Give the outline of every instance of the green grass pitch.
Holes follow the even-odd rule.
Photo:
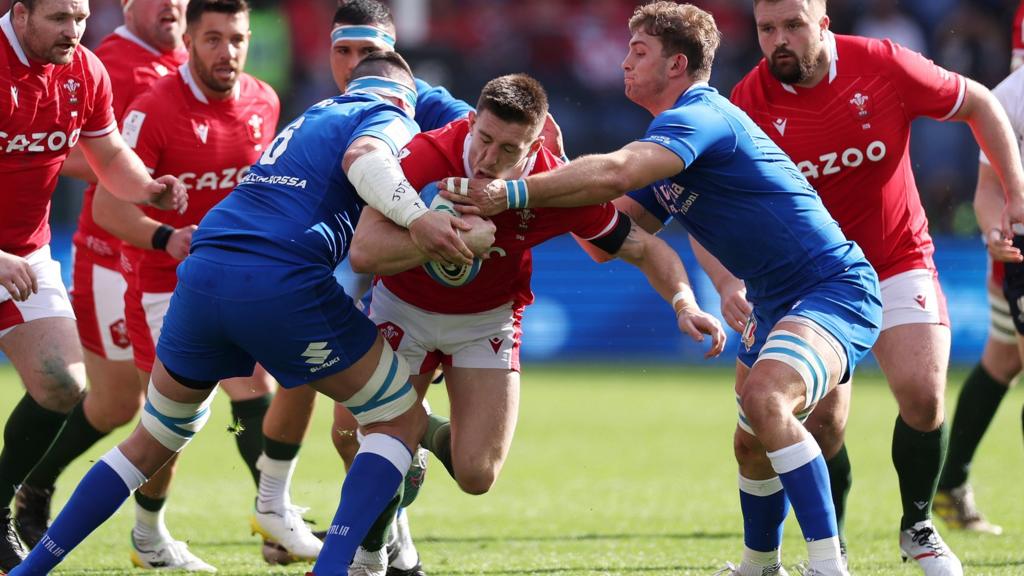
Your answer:
[[[597,366],[526,366],[520,420],[513,447],[501,479],[488,495],[473,497],[460,493],[440,465],[433,461],[424,489],[409,514],[424,565],[430,574],[680,575],[712,573],[728,560],[739,561],[742,539],[731,438],[735,417],[731,370],[617,364]],[[224,394],[219,395],[211,421],[182,457],[167,512],[172,532],[223,574],[304,574],[305,565],[269,568],[260,559],[258,540],[248,533],[248,517],[255,491],[227,430],[230,413]],[[866,370],[857,374],[848,438],[855,479],[847,523],[852,568],[855,575],[921,574],[915,566],[901,564],[897,551],[898,493],[889,454],[895,404],[879,376]],[[1024,394],[1016,389],[1009,394],[979,451],[972,476],[980,506],[1006,533],[997,538],[942,531],[972,575],[1024,574],[1024,469],[1020,417]],[[329,442],[330,406],[321,399],[310,436],[302,451],[293,491],[294,502],[312,507],[308,516],[324,527],[334,512],[343,469]],[[141,574],[127,561],[132,510],[129,504],[71,554],[61,567],[61,574]],[[61,506],[88,465],[130,430],[119,430],[67,470],[58,488],[55,506]],[[23,391],[10,366],[0,366],[0,418],[5,418]],[[788,567],[806,558],[798,527],[791,514],[782,551]],[[434,386],[429,397],[436,410],[445,411],[444,388]],[[957,386],[951,386],[946,413],[951,414]],[[958,386],[962,373],[949,378]]]

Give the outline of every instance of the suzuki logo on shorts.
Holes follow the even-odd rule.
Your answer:
[[[884,159],[887,151],[884,143],[877,140],[870,143],[864,151],[854,147],[848,148],[841,153],[831,152],[820,156],[817,162],[806,160],[798,163],[797,167],[808,180],[839,173],[845,168],[855,168],[861,166],[866,160],[872,162],[879,162]]]
[[[313,342],[308,345],[306,349],[302,354],[308,364],[320,365],[324,364],[327,359],[332,352],[331,349],[326,348],[327,344],[326,342]]]

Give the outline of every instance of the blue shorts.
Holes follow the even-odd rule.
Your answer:
[[[378,329],[366,316],[357,310],[329,269],[319,267],[269,266],[234,266],[207,260],[194,253],[178,267],[179,282],[172,297],[157,347],[157,356],[171,372],[196,381],[211,382],[233,377],[250,376],[257,361],[286,389],[318,380],[346,369],[368,352],[378,336]]]
[[[754,323],[752,339],[741,343],[738,360],[749,367],[755,362],[770,332],[779,321],[786,316],[793,315],[809,319],[829,332],[845,350],[847,361],[847,371],[840,380],[840,384],[849,381],[856,365],[871,349],[879,335],[882,319],[882,307],[879,284],[876,272],[865,260],[851,266],[842,273],[826,281],[819,283],[803,293],[791,298],[759,302],[754,307],[752,317]]]

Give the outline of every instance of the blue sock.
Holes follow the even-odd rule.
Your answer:
[[[810,542],[838,537],[837,524],[826,463],[816,442],[809,435],[804,441],[767,454],[782,483],[799,522],[805,541]]]
[[[789,501],[778,477],[767,480],[750,480],[741,475],[739,479],[740,500],[744,521],[744,543],[748,549],[760,552],[772,552],[780,549],[783,533],[783,526],[789,510]]]
[[[101,524],[113,515],[134,490],[145,481],[145,477],[122,455],[118,448],[114,448],[95,464],[83,478],[67,503],[43,537],[22,563],[11,572],[9,576],[26,576],[47,574],[73,549]]]
[[[411,462],[411,454],[402,442],[388,435],[377,433],[366,435],[347,475],[342,488],[341,501],[313,570],[315,576],[345,576],[357,549],[371,526],[397,491]]]

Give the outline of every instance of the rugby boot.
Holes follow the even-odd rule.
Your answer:
[[[966,483],[958,487],[948,490],[938,490],[933,501],[933,512],[946,523],[949,528],[994,535],[1002,535],[1003,527],[989,523],[977,508],[971,486]]]
[[[900,532],[899,544],[902,558],[905,562],[911,559],[916,560],[926,576],[963,576],[964,572],[960,561],[940,536],[930,520],[925,520],[915,524],[910,528]]]
[[[275,512],[265,512],[255,509],[251,521],[252,533],[260,535],[263,539],[262,555],[269,564],[287,564],[298,561],[311,561],[316,559],[323,545],[322,541],[314,535],[302,517],[302,508],[288,505],[283,514]]]
[[[387,576],[426,576],[421,564],[419,556],[411,536],[408,521],[407,510],[401,508],[393,521],[389,534],[389,539],[385,548],[387,552],[388,562]],[[401,556],[407,565],[412,561],[412,568],[403,569],[394,565]]]
[[[181,570],[192,572],[205,572],[209,573],[216,572],[216,568],[197,557],[188,548],[186,542],[174,540],[164,540],[152,545],[140,547],[132,535],[131,542],[132,547],[131,558],[132,564],[140,568],[149,569]]]
[[[0,572],[6,573],[9,572],[22,562],[27,554],[16,532],[16,521],[11,516],[11,511],[9,507],[2,507],[0,510]]]
[[[15,508],[14,512],[17,532],[28,549],[34,548],[48,529],[50,521],[51,500],[54,493],[54,487],[41,488],[22,484],[15,498]]]

